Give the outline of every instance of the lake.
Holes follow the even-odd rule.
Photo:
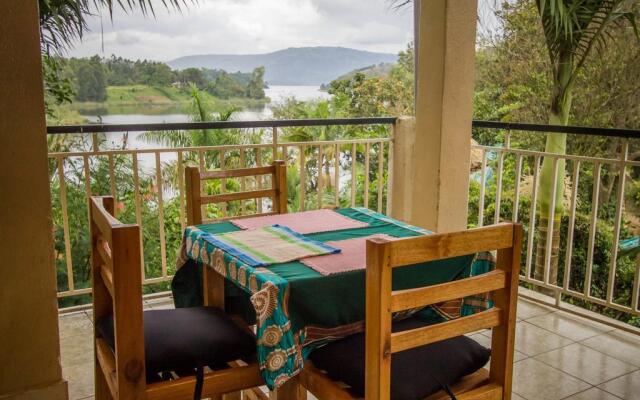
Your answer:
[[[288,98],[294,97],[298,100],[305,101],[317,99],[326,99],[332,96],[326,92],[321,90],[319,86],[271,86],[265,90],[265,95],[271,99],[271,103],[266,104],[263,108],[255,109],[247,109],[233,114],[232,120],[263,120],[272,118],[272,105],[277,104]],[[80,110],[82,116],[92,123],[103,122],[101,123],[116,124],[151,123],[166,123],[189,122],[189,115],[177,112],[162,113],[158,113],[157,107],[155,108],[147,106],[136,110],[136,113],[120,114],[108,114],[99,116],[89,113],[85,114]]]

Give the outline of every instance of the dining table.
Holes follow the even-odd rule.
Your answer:
[[[222,235],[241,231],[249,226],[250,219],[228,220],[187,227],[184,232],[176,263],[177,270],[172,282],[172,290],[176,308],[203,305],[202,268],[212,268],[225,278],[225,310],[229,313],[241,315],[249,325],[255,325],[258,362],[266,385],[271,389],[278,388],[300,372],[308,355],[317,347],[364,330],[365,308],[365,265],[355,265],[349,270],[327,271],[313,267],[314,263],[296,259],[285,262],[264,262],[254,266],[217,240]],[[339,246],[343,242],[383,235],[391,240],[432,234],[429,230],[411,225],[361,206],[328,210],[349,223],[325,226],[314,232],[313,226],[299,237],[314,243]],[[443,283],[487,272],[494,268],[495,263],[491,253],[481,253],[413,265],[393,271],[393,291]],[[483,310],[491,306],[491,299],[481,296],[474,296],[451,303],[426,307],[394,315],[398,319],[417,314],[432,324]],[[301,213],[300,218],[312,224],[312,212]],[[289,213],[287,218],[294,218],[296,213]],[[360,246],[366,246],[365,240],[360,240]]]

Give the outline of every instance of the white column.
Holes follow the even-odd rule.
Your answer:
[[[415,135],[411,160],[411,205],[406,220],[438,232],[466,229],[470,152],[470,138],[471,130],[477,7],[477,0],[416,0],[416,18],[419,22],[416,52],[416,108]]]

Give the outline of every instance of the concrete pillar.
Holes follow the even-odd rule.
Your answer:
[[[34,0],[1,0],[0,5],[0,335],[0,399],[67,399],[67,386],[62,377],[60,361],[55,271],[53,265],[53,246],[47,156],[47,148],[39,38],[38,2]]]
[[[408,222],[412,222],[412,215],[411,211],[413,199],[413,178],[415,133],[415,118],[404,116],[398,118],[394,127],[394,134],[392,162],[391,202],[390,215],[394,218]]]
[[[406,220],[414,224],[439,232],[465,229],[467,224],[467,204],[468,194],[472,109],[477,8],[477,0],[416,0],[415,5],[416,19],[419,23],[416,44],[416,85],[415,136],[413,140],[410,172],[412,189],[409,194],[411,201],[405,199],[405,204],[410,204],[410,210],[405,210]],[[394,182],[398,180],[394,170]],[[399,204],[394,202],[394,208]],[[402,156],[398,154],[394,159]]]

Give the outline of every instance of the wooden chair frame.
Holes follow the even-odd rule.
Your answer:
[[[452,388],[458,400],[511,400],[511,395],[517,296],[522,240],[522,228],[520,224],[503,223],[495,225],[453,233],[437,234],[391,241],[378,238],[367,240],[365,357],[365,400],[386,400],[390,399],[391,371],[391,355],[397,352],[458,336],[482,329],[492,328],[491,364],[489,373],[484,369],[466,377]],[[412,289],[392,291],[392,272],[394,268],[497,249],[497,264],[495,270],[481,275],[445,283]],[[491,293],[494,307],[485,311],[437,324],[401,332],[391,333],[392,313],[483,293]],[[320,399],[345,400],[354,398],[349,391],[307,362],[300,376],[300,381],[308,390]],[[450,399],[444,392],[438,392],[427,399]]]
[[[251,216],[270,215],[287,213],[286,165],[284,161],[277,160],[270,166],[201,172],[197,167],[185,167],[185,178],[187,205],[187,225],[195,225],[209,222],[213,222],[217,220],[203,220],[202,205],[214,203],[226,203],[237,200],[258,199],[268,197],[272,199],[274,208],[272,212],[249,215]],[[210,180],[221,180],[223,185],[227,178],[259,177],[265,175],[272,175],[272,188],[214,195],[202,195],[201,181]],[[233,218],[243,218],[242,217],[226,217],[219,220]]]
[[[170,381],[146,384],[143,323],[140,230],[138,225],[121,223],[113,216],[114,206],[114,197],[91,197],[90,206],[92,249],[91,257],[93,285],[93,311],[94,327],[98,320],[113,314],[115,346],[113,351],[104,339],[94,334],[95,352],[95,399],[192,399],[196,381],[195,377],[191,376]],[[252,364],[208,373],[204,375],[203,397],[220,398],[221,394],[263,385],[258,364]]]

